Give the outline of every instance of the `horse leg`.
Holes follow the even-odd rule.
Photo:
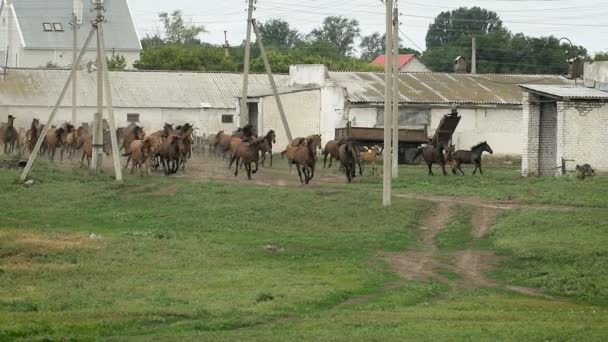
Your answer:
[[[238,172],[239,168],[238,166],[239,162],[238,157],[236,161],[237,164],[235,168],[235,174],[234,172],[235,177],[238,176]]]
[[[80,166],[81,168],[84,167],[84,164],[83,164],[85,156],[85,153],[83,153],[81,160],[81,164]]]
[[[131,159],[131,156],[129,155],[126,162],[125,169],[125,171],[128,167],[129,163]]]
[[[475,175],[478,168],[479,167],[477,163],[476,162],[474,170],[472,174]]]
[[[273,164],[273,154],[271,150],[270,155],[270,168],[272,168]]]
[[[428,165],[429,173],[427,173],[431,176],[433,176],[434,175],[432,171],[432,163],[428,163],[427,161],[427,167]]]
[[[304,183],[302,179],[302,174],[300,168],[300,164],[296,164],[296,166],[300,180],[301,184],[305,184]]]
[[[247,172],[248,180],[249,180],[253,179],[251,177],[252,170],[251,169],[251,162],[247,161],[249,162],[246,162],[244,166]]]
[[[325,153],[324,154],[324,159],[323,168],[326,168],[327,156],[329,154]]]
[[[136,164],[137,163],[133,162],[131,167],[130,174],[133,174],[134,169],[136,166]]]
[[[315,172],[315,164],[313,164],[310,168],[311,172],[310,179],[308,180],[312,180],[314,176]]]
[[[449,175],[448,174],[445,168],[445,163],[440,163],[440,165],[442,169],[443,175],[445,176]]]

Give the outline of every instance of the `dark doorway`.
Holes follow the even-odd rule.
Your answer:
[[[259,121],[258,120],[258,113],[259,115],[258,108],[258,103],[248,103],[248,108],[249,118],[248,122],[252,125],[254,129],[254,133],[258,134],[258,125]]]

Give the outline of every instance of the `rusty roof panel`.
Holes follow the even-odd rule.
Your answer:
[[[495,74],[461,74],[439,73],[400,73],[399,78],[399,84],[401,103],[450,103],[473,104],[511,104],[518,105],[522,103],[522,92],[518,85],[529,83],[551,85],[565,85],[571,82],[558,75],[517,75]],[[348,89],[349,101],[356,103],[380,103],[384,101],[384,73],[338,72],[330,72],[330,78]]]
[[[526,85],[522,85],[523,88],[539,93],[570,100],[583,99],[592,100],[608,100],[608,91],[602,91],[597,89],[574,85],[558,86],[560,85]]]

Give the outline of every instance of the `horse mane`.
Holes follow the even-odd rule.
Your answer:
[[[264,138],[264,140],[268,142],[271,145],[272,144],[271,137],[274,133],[275,134],[274,130],[270,130],[266,135]]]
[[[60,128],[55,131],[55,135],[57,139],[61,139],[61,138],[65,132],[65,129],[64,128]]]
[[[481,142],[471,147],[471,151],[473,151],[477,149],[482,148],[480,147],[487,143],[488,142],[483,141],[485,142]]]

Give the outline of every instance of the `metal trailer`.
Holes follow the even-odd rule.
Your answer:
[[[370,146],[377,145],[383,147],[384,141],[384,128],[351,127],[349,122],[345,128],[335,128],[335,140],[338,141],[344,139],[348,139],[356,142],[364,146]],[[400,164],[410,164],[413,162],[412,158],[414,153],[410,153],[421,145],[429,142],[427,128],[425,125],[422,129],[399,129],[399,136],[398,157]]]

